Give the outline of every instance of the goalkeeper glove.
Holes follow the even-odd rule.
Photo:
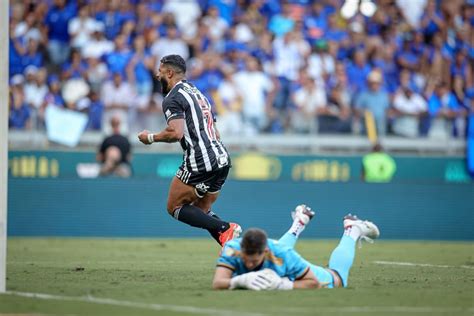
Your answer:
[[[258,291],[262,290],[275,289],[279,282],[279,280],[276,280],[272,274],[265,271],[270,269],[266,269],[261,271],[255,272],[251,272],[237,276],[236,276],[231,279],[229,289],[243,288]],[[279,279],[279,276],[275,274],[278,279]]]
[[[279,279],[281,280],[276,289],[279,290],[292,290],[294,287],[294,282],[290,280],[286,277]]]

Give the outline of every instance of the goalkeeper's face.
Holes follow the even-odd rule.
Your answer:
[[[247,254],[244,252],[241,253],[241,258],[245,266],[249,271],[258,270],[263,263],[265,257],[268,250],[266,248],[265,251],[261,253],[249,254]]]

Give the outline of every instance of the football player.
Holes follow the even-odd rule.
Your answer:
[[[337,247],[333,250],[327,268],[312,264],[299,255],[294,249],[298,237],[315,214],[309,206],[299,204],[292,213],[293,223],[290,229],[278,240],[269,239],[264,231],[257,228],[253,228],[246,231],[242,238],[232,240],[226,243],[218,260],[213,282],[213,289],[235,289],[240,288],[254,290],[288,290],[302,288],[324,288],[347,287],[349,272],[355,256],[356,243],[362,240],[371,241],[379,237],[379,230],[375,224],[369,221],[361,220],[350,214],[343,218],[344,233]]]

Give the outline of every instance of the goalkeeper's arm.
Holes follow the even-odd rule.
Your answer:
[[[255,272],[250,272],[232,277],[232,270],[226,266],[217,266],[213,282],[213,288],[218,290],[223,289],[228,289],[232,290],[237,289],[244,289],[260,291],[261,290],[269,290],[276,289],[281,280],[281,278],[273,271],[266,269]]]
[[[225,289],[229,289],[232,277],[232,275],[233,271],[229,268],[221,266],[218,266],[216,269],[212,285],[213,289],[220,290]]]
[[[321,286],[314,274],[309,268],[298,280],[292,281],[288,280],[288,278],[280,278],[273,272],[275,280],[267,273],[265,279],[260,279],[255,288],[253,283],[255,275],[254,274],[262,276],[263,271],[248,273],[232,278],[233,271],[230,268],[222,266],[218,266],[216,269],[212,285],[213,289],[220,290],[227,289],[244,288],[256,290],[265,289],[269,290],[270,289],[287,290],[305,288],[320,288]],[[265,284],[261,284],[262,280]]]

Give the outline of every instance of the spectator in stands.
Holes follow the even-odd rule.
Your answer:
[[[223,74],[221,70],[222,63],[220,55],[216,53],[207,53],[202,56],[204,65],[204,69],[200,76],[202,81],[201,82],[207,83],[204,85],[201,83],[200,87],[198,87],[201,91],[206,97],[211,98],[211,93],[217,89],[219,85],[223,78]]]
[[[242,99],[241,94],[233,79],[234,69],[229,67],[224,67],[223,71],[224,77],[216,89],[211,95],[214,102],[217,115],[217,123],[218,129],[221,135],[242,135],[243,131],[242,110]]]
[[[179,0],[167,0],[163,7],[162,12],[167,13],[171,13],[175,18],[176,25],[179,31],[187,38],[195,36],[197,28],[197,21],[201,15],[201,9],[197,0],[189,0],[185,1]],[[159,58],[163,57],[165,55],[161,55]],[[180,53],[176,51],[174,54]]]
[[[152,75],[154,68],[156,62],[152,55],[146,50],[145,41],[144,37],[139,35],[135,37],[133,44],[133,53],[131,58],[127,66],[127,77],[130,84],[135,85],[137,92],[138,97],[144,97],[148,99],[151,97],[153,85],[152,79]]]
[[[439,82],[440,81],[447,76],[448,66],[447,68],[448,62],[451,58],[449,52],[448,52],[443,39],[443,35],[441,33],[437,33],[433,35],[432,40],[433,45],[426,49],[422,60],[422,68],[421,70],[423,74],[428,80],[427,85],[431,85],[435,82]]]
[[[375,120],[377,131],[379,135],[386,135],[386,118],[390,103],[388,92],[382,90],[381,87],[383,79],[381,72],[378,70],[373,70],[368,76],[367,80],[368,84],[368,89],[364,90],[356,97],[355,104],[356,116],[359,117],[363,116],[363,111],[370,111],[373,115]]]
[[[156,61],[154,57],[146,50],[145,44],[145,40],[143,36],[136,36],[133,43],[133,54],[127,67],[127,72],[128,82],[136,89],[136,105],[132,111],[135,110],[135,114],[130,117],[133,119],[131,123],[134,131],[140,131],[145,126],[150,126],[145,122],[148,120],[150,103],[151,101],[153,86],[152,75]]]
[[[455,57],[450,69],[451,81],[453,90],[459,100],[463,100],[466,88],[473,85],[472,71],[473,69],[472,65],[472,61],[470,62],[468,58],[466,49],[460,49],[455,53]]]
[[[103,84],[106,80],[108,75],[108,70],[107,65],[98,58],[93,56],[91,56],[86,59],[86,69],[83,74],[85,79],[86,79],[90,86],[91,90],[100,93]]]
[[[33,12],[28,12],[17,25],[15,29],[16,35],[21,37],[28,41],[32,39],[39,43],[40,49],[43,54],[43,47],[46,43],[46,39],[44,35],[40,30],[41,26],[39,22],[40,19],[38,15]]]
[[[204,24],[202,20],[199,20],[197,28],[197,35],[194,37],[187,40],[188,45],[190,50],[190,57],[200,57],[204,52],[214,48],[212,47],[213,43],[212,44],[211,38],[209,34],[209,30],[208,25]]]
[[[101,58],[113,52],[114,50],[114,43],[106,38],[104,32],[105,26],[101,22],[97,22],[91,37],[90,40],[85,43],[82,48],[82,55],[86,58]]]
[[[22,61],[25,66],[32,65],[38,67],[38,68],[43,67],[44,63],[43,53],[39,50],[39,41],[33,38],[29,38],[27,43],[25,55],[22,57]]]
[[[68,32],[70,37],[71,47],[76,49],[81,50],[85,44],[86,44],[90,41],[92,34],[96,29],[96,24],[99,22],[90,16],[90,9],[89,5],[84,5],[79,8],[78,16],[70,20],[68,26]]]
[[[304,18],[304,23],[305,37],[308,38],[311,45],[315,45],[318,40],[321,39],[327,30],[328,26],[328,21],[323,5],[320,1],[314,1],[311,6],[310,10]]]
[[[437,85],[432,93],[428,92],[428,109],[430,117],[430,123],[428,135],[435,138],[447,138],[452,135],[454,136],[463,135],[465,127],[465,119],[467,111],[458,101],[455,95],[449,89],[449,88],[445,82],[442,82]]]
[[[349,86],[351,87],[351,92],[356,95],[356,94],[360,93],[365,90],[367,86],[366,83],[368,82],[367,78],[371,70],[371,66],[367,62],[366,54],[363,49],[359,49],[354,52],[353,62],[352,62],[347,65],[347,74],[349,82]]]
[[[363,181],[368,182],[382,183],[391,181],[396,171],[396,162],[391,156],[384,152],[382,146],[377,142],[373,147],[371,153],[366,154],[363,158],[362,162],[361,177]]]
[[[102,128],[102,119],[104,108],[104,103],[100,100],[100,96],[98,92],[94,90],[91,90],[88,97],[88,116],[89,118],[87,128],[93,130],[100,131]]]
[[[279,122],[284,124],[285,115],[290,104],[290,96],[292,83],[298,79],[298,73],[300,68],[304,66],[305,58],[309,55],[311,50],[309,44],[305,42],[303,43],[300,41],[301,31],[290,31],[279,37],[275,38],[273,43],[275,75],[277,76],[279,84],[273,105],[275,114],[277,114]]]
[[[23,41],[23,38],[15,34],[15,27],[16,25],[12,22],[10,22],[9,29],[9,76],[11,77],[16,74],[23,74],[24,69],[23,58],[26,53],[26,48]]]
[[[65,62],[62,66],[62,71],[61,76],[62,80],[75,79],[83,77],[87,69],[87,65],[82,58],[79,50],[73,49],[70,55],[70,62]]]
[[[394,134],[412,138],[419,137],[420,121],[427,113],[427,103],[423,97],[418,93],[416,88],[413,83],[410,82],[410,72],[407,69],[400,74],[401,84],[394,96],[393,105],[392,116],[394,120],[392,124],[392,130]]]
[[[209,34],[213,41],[220,41],[229,26],[226,20],[220,16],[218,7],[214,6],[210,6],[207,13],[203,18],[202,22],[208,27]]]
[[[295,22],[292,16],[291,5],[288,3],[284,3],[282,9],[281,13],[273,16],[270,20],[268,25],[268,29],[274,34],[278,37],[282,37],[283,36],[292,30],[293,30]]]
[[[31,129],[30,109],[28,105],[25,101],[23,89],[24,79],[23,75],[17,73],[10,81],[10,95],[9,124],[9,128],[14,129]]]
[[[246,63],[246,69],[238,72],[235,74],[233,79],[236,85],[242,93],[242,110],[246,133],[253,134],[263,131],[268,124],[268,120],[271,115],[271,105],[273,102],[275,87],[270,77],[261,70],[257,59],[253,57],[248,57]]]
[[[103,118],[103,122],[107,122],[111,120],[112,117],[118,117],[121,123],[122,133],[128,134],[129,130],[129,124],[128,119],[129,109],[134,105],[134,101],[136,94],[134,88],[125,80],[120,72],[113,72],[111,80],[104,83],[101,92],[101,100],[104,104],[105,108]],[[107,134],[107,128],[106,124],[101,124],[105,130]]]
[[[143,34],[147,31],[148,27],[152,24],[152,20],[153,10],[151,9],[152,5],[147,3],[141,2],[139,2],[136,7],[136,19],[135,30],[136,34]]]
[[[109,70],[113,73],[120,73],[124,78],[126,75],[126,67],[132,57],[133,53],[128,46],[126,38],[124,34],[119,34],[115,39],[115,49],[104,58],[106,62]]]
[[[68,26],[69,22],[76,14],[76,6],[74,2],[67,4],[65,0],[54,0],[53,5],[48,12],[45,21],[45,25],[48,35],[48,45],[47,47],[50,60],[55,66],[60,65],[66,61],[69,56],[70,48],[69,41],[70,39],[68,31]]]
[[[329,48],[328,43],[324,40],[319,40],[315,42],[315,44],[312,53],[308,58],[308,72],[314,80],[316,80],[318,84],[323,84],[327,81],[329,77],[335,70],[335,58],[330,54],[328,50]]]
[[[30,106],[32,125],[35,129],[41,127],[41,123],[39,119],[40,109],[46,96],[48,92],[48,88],[46,82],[47,77],[47,73],[45,68],[41,68],[39,69],[32,65],[25,68],[26,82],[24,86],[25,102]]]
[[[50,106],[65,107],[65,103],[63,98],[61,94],[61,84],[58,76],[53,74],[49,76],[47,82],[48,82],[49,90],[44,100],[43,107],[44,109],[48,106]]]
[[[406,34],[403,40],[402,48],[397,52],[395,57],[398,65],[401,69],[407,69],[411,71],[418,71],[420,67],[420,63],[421,55],[416,53],[412,48],[413,40],[413,34]]]
[[[95,18],[99,21],[104,25],[104,34],[108,40],[113,40],[119,33],[123,22],[123,18],[119,11],[120,4],[121,0],[114,0],[107,2],[106,10],[97,12]]]
[[[131,146],[129,140],[121,134],[121,130],[120,126],[121,122],[119,117],[114,116],[110,119],[110,123],[113,134],[105,138],[100,146],[96,157],[97,161],[101,163],[100,176],[115,176],[123,178],[131,177],[132,172],[130,163],[131,161]]]
[[[56,106],[64,109],[66,105],[61,93],[61,85],[58,76],[53,74],[48,77],[47,81],[49,90],[45,97],[41,107],[38,114],[39,118],[39,128],[43,128],[45,125],[45,112],[48,106]]]
[[[320,83],[316,83],[314,79],[309,76],[306,71],[300,71],[300,76],[299,80],[301,87],[297,88],[292,95],[292,100],[296,108],[291,113],[291,121],[290,125],[292,130],[298,133],[314,133],[318,131],[318,124],[319,118],[318,116],[327,104],[327,99],[326,92]]]
[[[178,32],[178,28],[173,25],[168,27],[166,32],[166,36],[158,39],[151,48],[151,52],[158,61],[162,57],[171,54],[177,54],[183,57],[185,60],[189,58],[189,51],[188,47],[186,43],[180,36]]]
[[[445,26],[441,12],[437,9],[435,0],[428,0],[428,2],[424,12],[421,18],[421,28],[426,38],[431,39],[434,35],[436,33],[444,30]]]
[[[348,92],[343,84],[339,84],[332,88],[329,92],[327,106],[320,111],[319,118],[320,118],[319,125],[319,131],[322,133],[350,133],[352,129],[352,122],[350,102],[350,97]]]

